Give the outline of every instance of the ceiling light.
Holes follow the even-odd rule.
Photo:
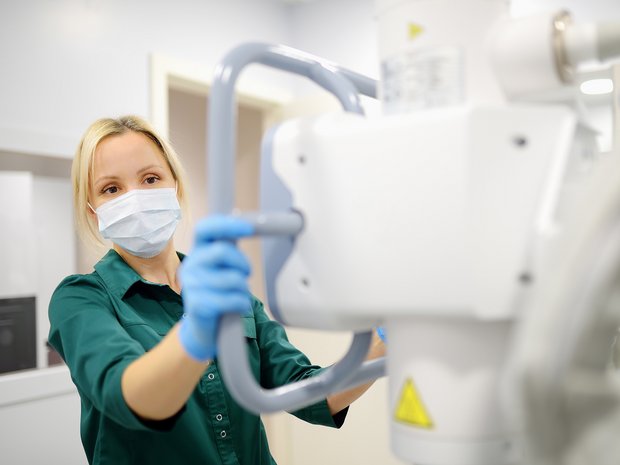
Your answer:
[[[607,94],[612,92],[614,87],[611,79],[605,78],[607,79],[593,79],[585,81],[580,85],[581,92],[587,95],[600,95]]]

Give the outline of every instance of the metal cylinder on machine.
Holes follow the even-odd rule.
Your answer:
[[[423,465],[493,465],[514,463],[515,459],[509,432],[501,416],[499,384],[512,324],[511,317],[483,319],[470,314],[456,315],[439,315],[417,309],[409,315],[385,316],[389,341],[388,376],[392,450],[402,461]],[[508,2],[500,0],[377,0],[377,11],[381,73],[380,97],[384,113],[389,115],[438,110],[449,107],[503,103],[504,97],[487,55],[489,39],[496,24],[508,15]]]
[[[487,51],[494,26],[508,14],[508,2],[504,0],[376,0],[376,7],[381,74],[380,98],[386,114],[402,113],[433,108],[466,104],[500,102],[503,98],[487,56]]]

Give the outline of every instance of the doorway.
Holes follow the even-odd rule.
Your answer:
[[[206,193],[207,173],[206,155],[208,95],[171,86],[168,91],[168,102],[169,106],[168,121],[169,140],[175,148],[184,167],[187,175],[190,210],[190,217],[180,225],[175,237],[175,245],[180,252],[188,253],[192,245],[192,233],[195,223],[208,214]],[[246,104],[239,104],[237,126],[236,180],[235,207],[246,212],[258,210],[258,188],[261,138],[265,124],[267,110]],[[259,243],[256,239],[240,240],[240,247],[249,258],[253,266],[253,272],[250,278],[250,288],[258,298],[264,301],[264,295]]]

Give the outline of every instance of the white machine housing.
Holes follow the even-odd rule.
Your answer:
[[[559,106],[524,105],[515,107],[497,106],[460,107],[367,120],[357,115],[337,114],[285,122],[274,136],[273,169],[292,193],[293,208],[303,213],[305,226],[277,281],[277,302],[286,312],[286,324],[312,328],[351,329],[369,328],[383,315],[422,314],[490,320],[512,318],[519,283],[527,280],[532,267],[531,233],[535,229],[552,227],[559,182],[562,177],[575,132],[576,118],[569,109]]]

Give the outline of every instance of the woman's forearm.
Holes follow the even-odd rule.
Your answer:
[[[123,396],[130,409],[139,416],[148,420],[161,420],[171,417],[183,407],[209,363],[205,362],[199,362],[189,357],[180,344],[177,333],[180,326],[176,325],[157,346],[127,366],[123,374],[121,383]]]
[[[365,384],[332,395],[327,398],[327,403],[331,414],[334,415],[347,407],[367,391],[375,381],[372,381]],[[365,360],[370,360],[385,356],[386,352],[386,346],[376,334],[374,334],[372,343],[367,356]]]

